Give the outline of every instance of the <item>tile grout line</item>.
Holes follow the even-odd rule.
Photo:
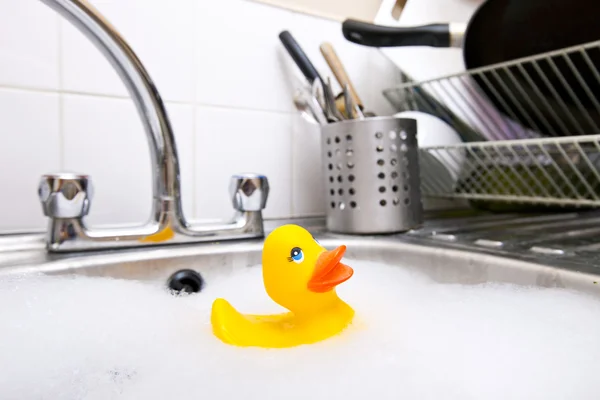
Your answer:
[[[295,158],[296,160],[294,149],[295,134],[295,130],[296,126],[294,116],[290,115],[289,117],[290,121],[290,133],[291,137],[290,139],[289,154],[291,155],[289,159],[291,163],[290,168],[290,180],[291,184],[290,189],[290,208],[289,212],[292,217],[296,214],[295,205],[295,195],[296,191],[294,183],[294,174]]]
[[[197,64],[198,58],[196,41],[197,35],[197,24],[192,23],[192,70],[193,68],[192,77],[193,97],[192,112],[192,172],[191,170],[192,178],[192,216],[194,219],[198,219],[197,192],[197,180],[198,176],[197,165],[197,147],[196,149],[197,141],[197,105],[196,107],[198,86],[197,70]],[[197,7],[197,1],[194,1],[192,15],[196,17]]]
[[[105,98],[119,100],[131,100],[132,97],[107,94],[83,92],[72,90],[60,90],[39,87],[38,88],[16,85],[0,84],[0,89],[42,93],[50,93],[62,95],[66,95],[83,96],[97,98]],[[202,102],[173,100],[163,100],[167,104],[173,104],[222,109],[255,112],[260,112],[283,115],[290,115],[296,113],[296,110],[285,111],[279,110],[274,110],[255,108],[243,106],[236,106],[217,104],[206,103]]]
[[[196,145],[197,141],[196,137],[197,115],[195,106],[192,106],[192,152],[192,172],[191,170],[192,178],[192,187],[189,189],[193,192],[191,193],[192,199],[192,208],[191,212],[194,219],[197,218],[197,196],[196,192],[197,184],[197,168],[196,164],[197,154]]]
[[[65,145],[64,102],[64,93],[63,95],[64,83],[63,42],[63,32],[61,20],[57,18],[58,42],[57,52],[58,50],[58,85],[59,89],[58,94],[58,98],[59,102],[58,106],[59,144],[59,164],[60,170],[64,170],[65,166]]]

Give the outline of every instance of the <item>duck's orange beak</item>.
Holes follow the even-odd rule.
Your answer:
[[[324,293],[334,288],[334,287],[347,280],[353,275],[353,269],[350,267],[340,262],[346,250],[346,246],[342,245],[335,249],[330,251],[325,251],[318,257],[313,275],[308,284],[308,289],[317,293]]]

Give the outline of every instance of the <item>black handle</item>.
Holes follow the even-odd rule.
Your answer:
[[[308,81],[312,84],[315,79],[318,79],[322,82],[324,82],[318,72],[300,46],[288,31],[283,31],[278,35],[281,41],[288,52],[302,72]]]
[[[347,19],[342,24],[342,31],[345,38],[350,41],[359,44],[372,47],[424,46],[439,47],[450,47],[450,33],[449,24],[432,24],[413,27],[394,27],[382,26],[351,19]]]

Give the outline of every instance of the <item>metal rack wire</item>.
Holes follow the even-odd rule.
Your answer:
[[[456,146],[422,147],[420,151],[423,195],[428,197],[451,198],[561,206],[600,206],[600,41],[591,43],[421,82],[409,81],[384,91],[384,95],[398,111],[421,111],[438,117],[450,125],[461,137],[464,143]]]

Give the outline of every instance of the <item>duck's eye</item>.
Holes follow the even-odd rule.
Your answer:
[[[303,250],[297,247],[295,247],[291,250],[290,254],[290,258],[292,262],[293,261],[297,263],[301,263],[303,261],[304,257]]]

